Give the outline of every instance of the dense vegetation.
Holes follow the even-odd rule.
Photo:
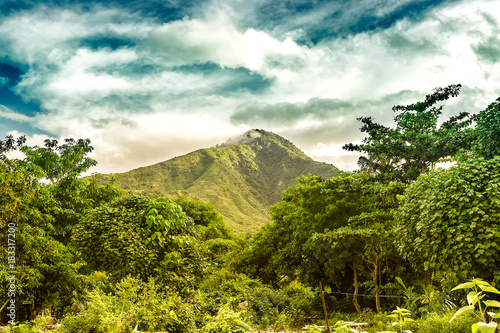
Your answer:
[[[0,144],[0,219],[2,250],[0,294],[7,300],[2,308],[1,322],[16,322],[8,330],[19,332],[37,332],[55,318],[60,322],[58,332],[112,332],[155,331],[212,333],[219,332],[248,332],[259,329],[319,332],[324,329],[326,311],[332,332],[355,332],[351,322],[365,323],[355,329],[370,332],[496,332],[499,313],[500,258],[497,253],[500,242],[500,168],[499,144],[500,110],[498,100],[476,115],[462,113],[437,125],[441,110],[435,103],[459,95],[460,85],[437,89],[422,102],[406,106],[396,106],[395,128],[382,126],[367,118],[360,119],[368,136],[362,145],[346,145],[346,149],[365,152],[358,171],[327,178],[314,175],[300,177],[282,193],[281,200],[268,209],[272,220],[252,235],[235,236],[214,206],[191,198],[170,198],[131,193],[111,183],[103,185],[98,178],[78,178],[79,174],[96,163],[86,155],[93,149],[88,140],[46,141],[45,147],[27,147],[24,138],[7,137]],[[226,145],[193,156],[211,159],[211,165],[229,164],[217,161],[255,153],[255,146],[267,144],[263,139],[254,145]],[[452,159],[457,163],[447,170],[435,170],[435,164],[442,159]],[[9,152],[16,149],[23,151],[26,157],[22,160],[9,158]],[[238,159],[228,163],[235,167],[256,159]],[[188,167],[178,163],[178,171]],[[256,173],[264,167],[255,164]],[[200,178],[211,175],[200,171]],[[271,178],[271,169],[264,173]]]

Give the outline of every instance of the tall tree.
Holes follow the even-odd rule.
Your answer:
[[[442,88],[436,88],[432,94],[426,96],[425,101],[405,106],[399,105],[393,107],[393,111],[398,114],[393,118],[396,124],[395,128],[385,126],[376,122],[370,117],[356,118],[363,123],[360,131],[368,134],[361,144],[347,144],[342,147],[346,150],[367,153],[371,157],[383,158],[393,161],[397,164],[395,174],[398,179],[405,181],[415,180],[420,174],[434,168],[435,164],[444,158],[453,156],[462,149],[470,149],[474,141],[474,132],[469,127],[472,123],[474,117],[465,112],[461,112],[457,115],[449,118],[438,127],[438,120],[442,113],[443,106],[435,107],[436,103],[458,96],[462,85],[458,84]]]
[[[46,177],[53,185],[66,178],[75,178],[82,173],[86,171],[91,167],[96,165],[97,161],[86,156],[94,149],[90,144],[90,139],[80,139],[76,141],[70,138],[65,140],[65,144],[59,145],[57,140],[45,140],[45,147],[40,147],[36,146],[32,147],[25,146],[20,149],[26,154],[26,160],[33,173],[40,178]]]
[[[21,147],[25,144],[26,140],[26,136],[21,136],[16,139],[11,135],[7,135],[4,140],[0,141],[0,161],[5,161],[6,157],[5,154],[9,152],[10,151],[15,150]]]

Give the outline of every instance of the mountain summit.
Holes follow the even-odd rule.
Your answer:
[[[198,200],[212,203],[224,217],[226,224],[233,228],[236,233],[252,232],[269,221],[268,208],[279,201],[283,190],[295,184],[297,177],[310,174],[329,178],[339,175],[339,170],[331,164],[317,162],[308,157],[291,142],[273,133],[262,130],[251,130],[214,148],[202,149],[150,166],[140,168],[127,172],[113,175],[116,179],[116,185],[131,192],[157,197],[185,198],[189,200]],[[105,181],[112,175],[102,175]]]

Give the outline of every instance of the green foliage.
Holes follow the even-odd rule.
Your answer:
[[[451,322],[449,321],[452,315],[448,313],[444,314],[430,313],[429,314],[414,322],[415,323],[410,323],[409,327],[415,332],[422,333],[470,333],[471,329],[471,325],[474,323],[475,319],[472,315],[465,315],[455,319]]]
[[[406,327],[408,323],[413,321],[414,320],[409,317],[411,317],[411,313],[409,310],[402,308],[397,307],[397,309],[392,311],[392,312],[386,317],[393,318],[392,326],[395,327],[396,325],[399,329],[399,332],[404,333],[413,333],[411,332],[413,331],[404,329],[404,327]],[[381,332],[379,333],[383,333],[385,332]]]
[[[73,139],[65,139],[65,144],[59,145],[57,140],[50,140],[48,138],[45,142],[45,148],[23,146],[20,151],[25,152],[28,169],[38,178],[48,178],[53,185],[61,180],[68,177],[74,178],[91,167],[96,165],[97,161],[85,156],[93,150],[89,139],[80,139],[76,141]]]
[[[395,164],[395,176],[399,179],[405,181],[415,180],[419,175],[433,168],[435,164],[444,158],[453,156],[462,149],[469,150],[474,142],[474,132],[468,128],[472,124],[473,117],[466,112],[462,112],[458,115],[451,117],[438,127],[438,120],[442,113],[442,106],[437,108],[433,106],[438,102],[446,100],[450,97],[456,97],[460,92],[461,84],[440,88],[436,88],[432,94],[426,96],[425,101],[405,106],[394,106],[393,111],[398,113],[394,118],[397,127],[392,128],[374,122],[371,117],[362,117],[358,118],[363,124],[360,131],[368,134],[361,144],[348,144],[343,146],[344,150],[363,152],[369,155],[369,160],[382,159]],[[390,168],[383,171],[391,171]]]
[[[480,321],[472,325],[472,333],[493,333],[497,332],[498,323],[493,320],[500,318],[500,313],[495,313],[500,307],[500,302],[496,301],[497,300],[486,299],[487,293],[500,294],[500,291],[485,281],[477,278],[468,282],[460,284],[452,289],[452,291],[459,290],[471,290],[467,295],[467,301],[468,305],[459,309],[450,320],[450,322],[459,316],[470,313],[475,313]],[[493,313],[491,308],[497,309]]]
[[[200,201],[192,200],[192,201],[181,198],[173,200],[180,205],[187,216],[193,219],[197,231],[200,235],[202,240],[207,240],[220,238],[229,239],[233,237],[231,229],[225,225],[222,215],[214,208],[216,207],[211,204],[207,204]]]
[[[119,333],[129,333],[135,328],[140,331],[192,332],[194,328],[194,311],[191,305],[183,302],[178,295],[163,291],[153,279],[146,282],[130,277],[126,277],[112,287],[110,293],[105,293],[102,289],[97,288],[88,293],[86,300],[77,307],[81,310],[73,314],[67,315],[62,321],[62,333],[112,332]]]
[[[203,244],[198,243],[192,222],[185,214],[178,204],[167,198],[154,200],[149,198],[132,195],[128,195],[117,199],[108,204],[103,205],[89,212],[75,228],[73,236],[73,243],[80,250],[91,269],[105,271],[115,278],[120,278],[130,274],[146,277],[156,274],[165,282],[180,289],[193,284],[197,277],[203,274],[204,266],[204,249]]]
[[[150,231],[145,227],[146,213],[149,206],[150,198],[128,195],[101,206],[89,212],[75,228],[72,239],[73,243],[82,254],[90,269],[104,271],[116,278],[121,278],[129,274],[140,275],[146,277],[150,275],[158,260],[159,250],[147,245],[146,241],[150,236]]]
[[[500,96],[496,101],[492,103],[484,110],[477,114],[475,131],[477,135],[477,145],[475,148],[475,153],[481,157],[486,159],[490,159],[496,156],[500,155]]]
[[[436,287],[431,284],[426,285],[421,281],[419,281],[410,286],[406,286],[400,277],[395,277],[401,288],[399,292],[405,296],[405,303],[403,307],[407,309],[416,315],[424,315],[430,313],[444,314],[456,307],[449,297],[449,294],[443,291],[439,291]]]
[[[71,302],[81,288],[82,277],[79,273],[80,268],[83,264],[78,255],[72,248],[60,242],[53,237],[53,218],[37,209],[37,201],[40,197],[44,197],[44,188],[23,171],[9,170],[4,165],[0,165],[0,228],[5,231],[0,236],[1,244],[8,245],[6,228],[10,225],[15,234],[15,244],[10,245],[15,248],[15,261],[12,268],[6,259],[0,262],[0,292],[6,296],[8,271],[16,270],[16,296],[18,301],[30,303],[35,310],[53,305],[60,309]],[[8,246],[1,246],[0,253],[3,258],[7,258]]]
[[[243,333],[252,331],[249,325],[241,318],[242,312],[236,312],[232,311],[229,307],[225,306],[218,310],[218,312],[216,317],[210,319],[206,325],[201,328],[200,333]]]
[[[160,199],[150,200],[146,218],[146,225],[149,230],[149,236],[145,241],[146,244],[151,243],[153,247],[165,248],[169,239],[172,234],[178,234],[187,229],[186,222],[186,216],[181,207],[168,198],[160,198]]]
[[[498,280],[499,259],[496,254],[500,238],[500,212],[499,208],[500,198],[500,158],[494,158],[487,161],[480,159],[462,162],[448,170],[441,170],[422,177],[407,188],[404,198],[396,214],[397,232],[400,236],[396,240],[399,251],[418,270],[430,276],[433,272],[445,276],[448,283],[457,283],[457,280],[463,280],[468,275],[482,275],[490,281]]]

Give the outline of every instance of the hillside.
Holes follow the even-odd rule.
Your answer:
[[[297,177],[310,174],[330,178],[338,175],[339,170],[332,165],[314,161],[289,141],[275,134],[262,130],[251,130],[240,136],[214,148],[202,149],[150,166],[140,168],[120,174],[100,175],[106,184],[112,177],[116,177],[116,185],[131,192],[157,197],[167,196],[172,198],[185,197],[186,199],[212,203],[224,217],[226,224],[232,227],[237,234],[255,231],[259,227],[269,221],[268,208],[279,201],[283,190],[295,184]]]

